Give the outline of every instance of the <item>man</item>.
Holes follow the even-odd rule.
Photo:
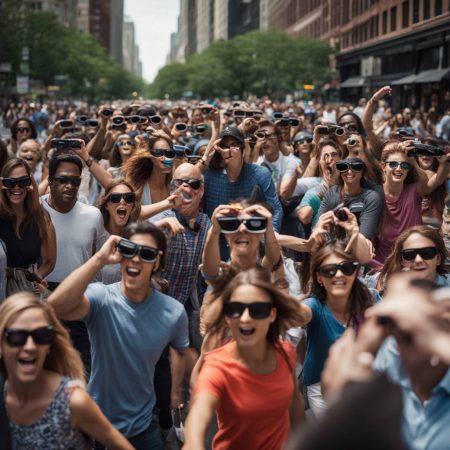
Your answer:
[[[282,154],[281,149],[281,133],[278,127],[268,121],[260,121],[260,127],[255,133],[257,140],[256,148],[263,152],[256,163],[267,167],[270,171],[279,196],[283,200],[289,200],[291,197],[296,186],[298,177],[301,176],[302,171],[299,159],[292,154],[286,155]]]
[[[49,161],[49,180],[50,194],[42,197],[42,204],[49,213],[55,228],[57,244],[57,258],[55,268],[47,277],[50,290],[54,290],[58,284],[90,258],[102,245],[106,238],[101,212],[96,208],[77,201],[78,190],[81,183],[81,175],[83,164],[78,156],[71,154],[58,154]],[[87,375],[90,371],[90,345],[85,325],[79,321],[78,323],[67,323],[74,345],[81,354]]]
[[[41,146],[36,140],[32,139],[28,139],[20,144],[18,153],[18,157],[26,161],[29,166],[31,171],[37,184],[39,185],[41,181],[42,171],[43,166],[40,160],[42,152],[41,151]]]
[[[139,450],[162,449],[162,442],[157,424],[152,421],[152,412],[156,401],[153,382],[155,365],[167,345],[171,346],[179,353],[180,365],[173,372],[173,379],[181,380],[184,372],[184,352],[188,345],[187,318],[183,306],[172,298],[157,291],[151,287],[152,277],[161,267],[166,249],[166,241],[163,233],[153,223],[141,222],[127,227],[123,234],[124,240],[117,236],[111,236],[100,251],[63,281],[48,300],[60,317],[66,320],[84,320],[89,330],[93,351],[92,374],[88,388],[92,396],[109,419],[129,440]],[[121,282],[109,285],[98,283],[89,284],[105,264],[121,264]],[[178,407],[179,403],[171,406]]]

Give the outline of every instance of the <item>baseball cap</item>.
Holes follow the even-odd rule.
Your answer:
[[[297,133],[294,138],[293,141],[294,142],[306,139],[313,139],[313,134],[307,131],[301,131]]]
[[[244,144],[244,137],[243,133],[236,127],[234,126],[230,126],[226,128],[225,128],[220,135],[220,139],[224,139],[224,138],[229,136],[234,138],[239,141],[243,146]]]

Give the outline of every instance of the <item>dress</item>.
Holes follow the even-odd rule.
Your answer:
[[[65,390],[70,380],[66,377],[61,377],[60,383],[55,393],[52,401],[43,415],[39,420],[30,425],[18,425],[9,418],[9,423],[11,431],[12,445],[12,450],[34,450],[38,449],[55,450],[79,450],[91,448],[88,440],[84,434],[79,430],[72,429],[71,424],[72,415],[69,396]]]

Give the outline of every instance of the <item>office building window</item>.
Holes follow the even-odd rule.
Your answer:
[[[420,19],[420,0],[413,0],[413,23],[418,23]]]
[[[435,0],[435,10],[434,12],[435,16],[441,15],[442,13],[442,0]]]
[[[402,26],[403,28],[407,28],[409,25],[409,0],[405,0],[407,1],[403,1],[402,6]]]
[[[388,14],[387,10],[382,12],[382,34],[386,34],[387,32],[387,20]]]
[[[430,18],[430,0],[423,0],[423,20],[426,20]]]
[[[397,7],[392,7],[390,11],[390,31],[392,32],[396,30],[397,26]]]

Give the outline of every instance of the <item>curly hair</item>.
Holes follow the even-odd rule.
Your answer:
[[[30,138],[32,139],[36,139],[38,135],[37,134],[37,130],[35,125],[34,122],[27,118],[22,117],[18,119],[12,124],[10,129],[12,138],[17,139],[17,135],[19,126],[18,127],[19,122],[23,121],[27,123],[30,128],[31,132],[31,134]]]

